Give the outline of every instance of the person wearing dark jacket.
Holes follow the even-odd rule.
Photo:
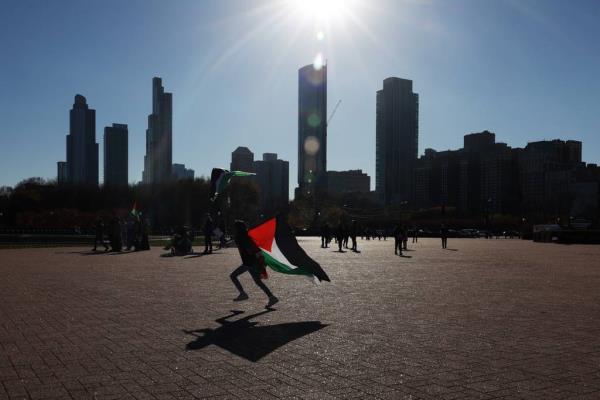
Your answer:
[[[130,217],[126,223],[126,251],[130,251],[134,244],[134,224]]]
[[[109,248],[107,245],[104,241],[104,231],[105,227],[103,221],[100,219],[98,219],[95,225],[95,233],[94,246],[92,250],[92,251],[96,251],[98,242],[100,242],[104,247],[106,252]]]
[[[321,247],[323,248],[327,248],[328,246],[330,235],[330,231],[328,223],[324,223],[321,228]]]
[[[352,224],[350,231],[350,235],[352,242],[352,251],[357,252],[357,240],[358,228],[357,221],[353,219]]]
[[[146,218],[145,218],[140,221],[140,233],[139,250],[150,250],[149,238],[150,224],[148,219]],[[136,250],[138,250],[137,247]]]
[[[402,236],[403,236],[402,229],[400,225],[396,225],[393,231],[394,239],[395,245],[394,243],[395,249],[395,254],[398,255],[402,256],[402,249],[403,245]]]
[[[246,225],[243,221],[235,221],[235,241],[242,261],[242,265],[235,269],[230,275],[231,280],[240,293],[233,301],[240,301],[247,300],[249,297],[238,280],[238,276],[246,272],[249,272],[254,282],[268,297],[268,302],[265,308],[268,308],[276,304],[279,300],[261,280],[261,274],[266,273],[264,263],[260,250],[249,237]]]
[[[210,213],[207,213],[206,219],[203,230],[205,243],[205,247],[204,254],[211,254],[212,252],[212,236],[214,228],[213,221],[211,217]]]
[[[413,228],[413,236],[412,243],[418,243],[418,239],[419,231],[417,227],[415,225]]]
[[[442,248],[445,249],[447,248],[448,233],[448,229],[445,224],[442,224],[440,231],[440,235],[442,243]]]
[[[343,241],[345,237],[346,233],[345,232],[346,230],[344,224],[340,221],[336,231],[336,238],[339,250],[339,252],[343,252],[342,245],[343,247]]]
[[[109,225],[109,240],[112,253],[113,252],[122,252],[122,247],[121,226],[120,221],[118,217],[114,217],[111,221]]]

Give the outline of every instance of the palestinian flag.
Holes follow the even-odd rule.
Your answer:
[[[309,257],[298,244],[289,227],[283,217],[275,217],[249,230],[248,234],[260,250],[264,258],[266,264],[274,271],[287,274],[313,276],[320,281],[331,281],[319,264]]]
[[[216,198],[224,189],[229,183],[232,177],[239,176],[253,176],[257,174],[248,172],[240,171],[228,171],[223,169],[217,168],[213,168],[211,175],[211,201],[214,201]]]

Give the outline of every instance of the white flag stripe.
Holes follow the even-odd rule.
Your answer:
[[[291,263],[287,259],[283,254],[278,247],[275,239],[274,238],[271,248],[271,252],[270,252],[265,249],[261,249],[270,255],[272,257],[278,261],[288,266],[292,269],[297,269],[297,266],[296,266]]]

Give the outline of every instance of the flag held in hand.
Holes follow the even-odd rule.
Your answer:
[[[298,244],[295,237],[292,233],[284,218],[278,216],[267,221],[249,230],[248,234],[253,241],[260,250],[264,258],[265,264],[275,271],[286,274],[303,275],[316,277],[320,281],[331,281],[318,263],[308,256]]]

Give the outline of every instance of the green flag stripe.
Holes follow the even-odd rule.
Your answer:
[[[242,171],[232,171],[228,173],[232,175],[233,176],[252,176],[257,175],[254,173]]]
[[[280,273],[296,275],[304,275],[313,276],[312,272],[311,272],[304,268],[300,266],[293,268],[281,262],[274,258],[266,251],[261,249],[261,251],[265,259],[265,263],[273,270]]]

